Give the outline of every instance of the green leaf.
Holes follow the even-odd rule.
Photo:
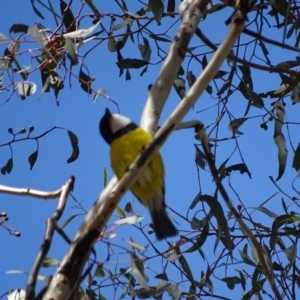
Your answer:
[[[124,212],[120,206],[118,205],[116,208],[116,210],[122,218],[125,218],[126,216]]]
[[[57,266],[60,264],[60,261],[54,258],[46,257],[45,257],[44,261],[43,259],[42,267],[46,267]]]
[[[13,159],[11,158],[7,161],[6,165],[1,168],[1,174],[6,175],[6,174],[10,174],[12,170],[13,166]]]
[[[70,222],[78,216],[82,215],[80,214],[77,214],[73,215],[68,218],[67,219],[63,224],[61,227],[61,229],[65,228]]]
[[[105,272],[102,264],[98,264],[94,274],[94,276],[99,277],[105,277]]]
[[[38,150],[37,150],[31,154],[28,158],[28,159],[30,166],[30,170],[34,169],[33,168],[33,166],[34,166],[38,156]]]
[[[79,150],[78,143],[78,139],[76,135],[71,131],[68,130],[68,136],[69,136],[72,148],[72,153],[67,162],[68,163],[74,162],[78,157],[80,152]]]
[[[275,246],[278,242],[279,244],[278,232],[279,228],[285,224],[291,224],[295,222],[300,222],[300,217],[294,215],[286,214],[284,215],[278,216],[274,221],[272,225],[272,229],[271,233],[272,235],[269,241],[270,247],[273,251],[275,248]]]

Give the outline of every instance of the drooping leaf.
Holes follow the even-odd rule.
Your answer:
[[[92,78],[85,73],[82,69],[82,66],[80,69],[79,75],[79,79],[80,85],[83,90],[89,94],[92,94],[92,89],[91,84],[93,80],[94,82],[94,78]]]
[[[292,164],[293,168],[297,171],[299,171],[300,167],[300,143],[299,143],[297,148],[295,154],[294,153],[293,165]]]
[[[76,21],[72,12],[69,6],[62,0],[60,0],[60,5],[61,15],[63,19],[62,20],[67,32],[71,32],[76,31]]]
[[[291,99],[293,104],[299,103],[300,101],[300,83],[298,82],[294,87],[291,94]]]
[[[34,4],[35,0],[30,0],[31,2],[31,3],[33,10],[37,16],[38,16],[42,19],[44,20],[44,18],[41,12],[36,8]]]
[[[190,88],[191,88],[193,84],[194,84],[196,80],[196,76],[194,75],[192,71],[188,71],[186,75],[186,78],[188,82]]]
[[[168,0],[167,8],[167,12],[169,12],[174,13],[175,9],[175,0]],[[175,16],[171,15],[170,16],[170,17],[175,18]]]
[[[183,255],[180,255],[178,259],[179,262],[188,279],[189,279],[192,284],[194,281],[192,272],[187,261]],[[177,254],[181,254],[179,249],[177,253]]]
[[[33,166],[34,166],[38,156],[38,150],[37,150],[31,154],[28,158],[28,159],[30,166],[30,170],[34,169],[33,168]]]
[[[290,268],[294,263],[296,258],[297,252],[297,244],[292,244],[291,246],[285,249],[285,251],[284,251],[290,264]]]
[[[68,53],[68,58],[70,59],[71,63],[72,66],[77,65],[79,62],[78,57],[76,51],[76,46],[72,39],[70,38],[66,38],[65,45],[65,49]]]
[[[284,119],[284,109],[281,103],[278,102],[276,105],[275,110],[276,108],[276,114],[277,118],[274,123],[274,141],[277,147],[278,151],[278,156],[279,168],[278,175],[276,181],[280,179],[284,173],[286,165],[287,157],[288,153],[287,151],[285,138],[282,132],[282,126]]]
[[[103,267],[103,264],[98,264],[94,274],[94,276],[102,278],[105,277],[105,271]]]
[[[253,266],[257,266],[256,265],[249,257],[248,254],[243,251],[239,250],[240,255],[244,262],[249,265]]]
[[[74,162],[78,157],[80,152],[79,150],[78,143],[78,138],[72,131],[68,130],[68,136],[69,136],[72,148],[72,153],[67,162],[68,163]]]
[[[241,71],[243,75],[243,81],[244,81],[246,85],[247,83],[252,91],[253,89],[253,83],[251,75],[251,70],[249,66],[245,65],[238,65],[238,66]]]
[[[205,155],[199,147],[195,144],[194,144],[196,151],[196,156],[195,160],[197,165],[204,170],[205,170],[206,162],[206,157]]]
[[[223,209],[221,205],[217,199],[209,195],[199,195],[199,201],[203,201],[207,203],[211,209],[213,214],[216,218],[218,222],[219,227],[220,227],[223,234],[224,234],[225,240],[224,246],[230,251],[232,251],[232,244],[230,236],[229,228],[227,223]]]
[[[1,174],[6,175],[6,174],[10,174],[12,170],[13,166],[13,159],[11,158],[7,161],[6,165],[1,168]]]
[[[130,253],[131,264],[132,270],[134,274],[138,280],[140,286],[147,290],[150,290],[149,286],[147,284],[147,278],[144,272],[144,263],[139,257],[135,256],[137,255],[133,252]]]
[[[273,266],[271,256],[270,250],[267,245],[263,242],[262,248],[265,260],[269,269],[272,271],[273,271]]]
[[[176,284],[169,284],[167,290],[167,291],[169,295],[172,299],[181,299],[182,291],[181,291],[178,289],[178,285]]]
[[[185,96],[186,95],[185,80],[179,77],[177,77],[174,81],[173,85],[177,93],[182,100]]]
[[[156,20],[158,25],[162,24],[161,23],[160,21],[164,11],[164,5],[162,1],[160,0],[149,0],[149,8],[152,12]]]
[[[189,291],[188,295],[186,299],[187,300],[195,300],[196,298],[196,287],[193,285],[191,285]]]
[[[144,36],[143,38],[144,44],[140,44],[138,45],[142,59],[147,62],[150,62],[151,54],[151,50],[149,42]]]
[[[131,79],[131,75],[129,69],[126,69],[126,76],[125,77],[126,81],[132,80]]]

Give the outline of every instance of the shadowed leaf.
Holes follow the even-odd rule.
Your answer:
[[[13,166],[13,159],[11,158],[7,161],[6,165],[1,168],[1,174],[6,175],[6,174],[10,174],[12,170]]]
[[[67,32],[71,32],[76,31],[76,21],[74,18],[74,16],[69,6],[62,0],[60,0],[60,6],[61,14],[63,18],[63,23],[67,31]]]
[[[80,152],[79,150],[78,143],[78,139],[76,135],[71,131],[68,130],[68,136],[69,136],[72,148],[72,153],[67,162],[68,163],[74,162],[78,157]]]
[[[33,166],[34,166],[38,156],[38,150],[37,150],[31,154],[28,158],[28,159],[30,166],[30,170],[34,169],[33,168]]]

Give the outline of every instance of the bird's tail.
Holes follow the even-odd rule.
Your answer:
[[[157,239],[160,240],[177,235],[178,233],[177,229],[176,228],[168,216],[166,211],[164,207],[159,208],[161,209],[154,209],[150,211],[151,216],[153,224]]]

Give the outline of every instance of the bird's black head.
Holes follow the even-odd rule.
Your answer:
[[[127,117],[117,114],[111,114],[111,113],[108,108],[106,108],[105,113],[101,120],[100,121],[99,127],[100,133],[104,140],[109,144],[110,144],[114,141],[113,140],[123,135],[132,130],[136,129],[138,126],[129,119]]]
[[[105,141],[110,145],[113,140],[113,135],[114,135],[112,131],[111,124],[112,115],[109,110],[110,109],[106,108],[105,113],[101,119],[99,125],[99,130],[101,135]]]

